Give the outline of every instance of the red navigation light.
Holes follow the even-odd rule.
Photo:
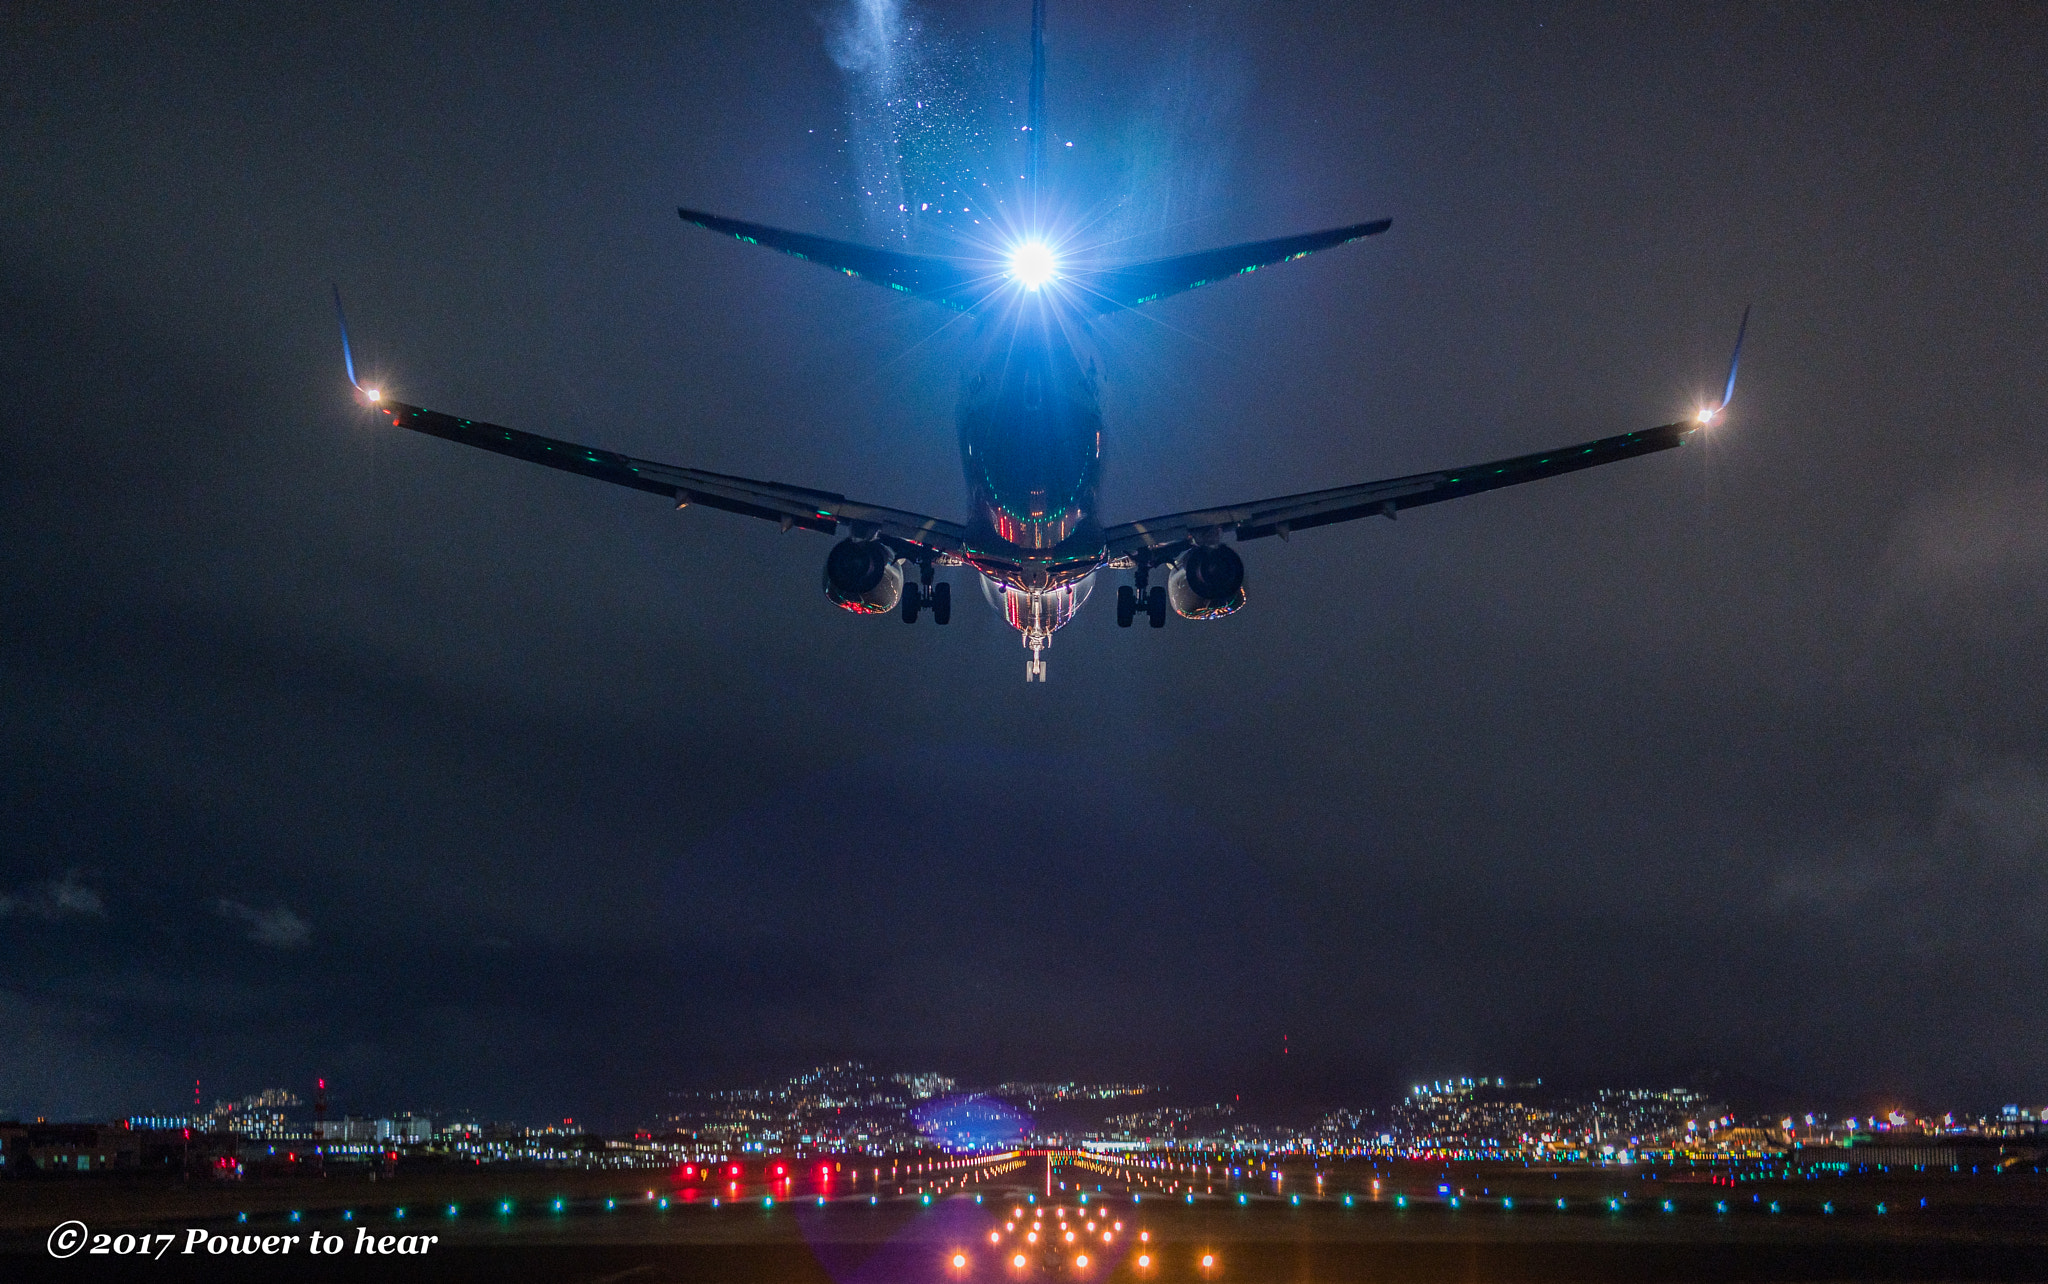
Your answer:
[[[741,1169],[739,1165],[733,1165],[730,1169],[730,1175],[737,1176],[741,1174]]]
[[[785,1170],[784,1166],[780,1165],[776,1165],[775,1174],[779,1176],[784,1174]]]

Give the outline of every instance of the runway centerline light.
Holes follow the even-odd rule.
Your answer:
[[[1035,291],[1057,278],[1057,258],[1051,249],[1042,242],[1033,240],[1021,243],[1012,250],[1009,263],[1011,275],[1029,290]]]
[[[952,1266],[956,1269],[964,1268],[967,1262],[965,1255],[957,1253],[951,1258]]]

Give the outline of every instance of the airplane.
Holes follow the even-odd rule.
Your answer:
[[[751,245],[773,249],[965,314],[973,328],[955,416],[971,515],[958,521],[861,502],[838,493],[679,467],[401,403],[357,381],[337,286],[334,298],[348,377],[363,401],[398,427],[674,499],[679,509],[700,505],[838,537],[825,560],[823,583],[827,599],[852,613],[951,620],[950,584],[934,579],[939,568],[968,567],[1027,648],[1026,681],[1045,682],[1045,652],[1106,570],[1132,573],[1117,591],[1116,623],[1163,628],[1169,611],[1189,620],[1215,620],[1239,611],[1247,601],[1245,563],[1232,545],[1432,504],[1671,449],[1718,419],[1731,400],[1749,314],[1745,307],[1721,400],[1686,421],[1468,466],[1111,524],[1103,523],[1100,505],[1102,418],[1093,338],[1103,320],[1167,297],[1384,233],[1389,218],[1138,263],[1099,263],[1074,254],[1039,218],[1045,129],[1044,0],[1034,0],[1023,225],[980,254],[940,258],[879,249],[681,208],[683,221]]]

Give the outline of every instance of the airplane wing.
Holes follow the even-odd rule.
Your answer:
[[[1382,220],[1123,266],[1096,272],[1078,271],[1071,279],[1078,295],[1099,313],[1135,307],[1172,295],[1387,231],[1392,220]]]
[[[1179,513],[1111,527],[1104,532],[1110,559],[1130,557],[1150,566],[1165,563],[1195,542],[1210,541],[1228,529],[1238,542],[1372,516],[1393,517],[1398,511],[1623,460],[1679,446],[1702,425],[1698,420],[1681,422],[1552,450],[1456,469],[1383,480],[1236,505]]]
[[[971,309],[1001,284],[1002,272],[993,263],[979,268],[973,263],[889,251],[722,217],[698,211],[679,209],[680,216],[687,222],[747,243],[767,247],[863,279],[964,311]]]
[[[695,504],[776,522],[786,531],[796,526],[833,535],[843,526],[921,551],[955,553],[964,545],[965,530],[958,524],[927,516],[853,501],[835,493],[672,466],[383,399],[373,404],[395,426],[612,483],[671,497],[682,506]]]

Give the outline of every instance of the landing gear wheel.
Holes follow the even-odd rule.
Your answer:
[[[1163,586],[1154,586],[1149,591],[1146,608],[1151,628],[1164,627],[1167,611],[1167,592]]]
[[[1123,585],[1118,588],[1117,596],[1116,619],[1119,628],[1130,628],[1138,611],[1136,591],[1129,585]]]
[[[950,622],[950,583],[940,582],[930,589],[930,603],[933,620],[937,625],[944,626]]]
[[[902,619],[907,624],[916,624],[923,601],[923,590],[916,586],[905,586],[902,598]]]

